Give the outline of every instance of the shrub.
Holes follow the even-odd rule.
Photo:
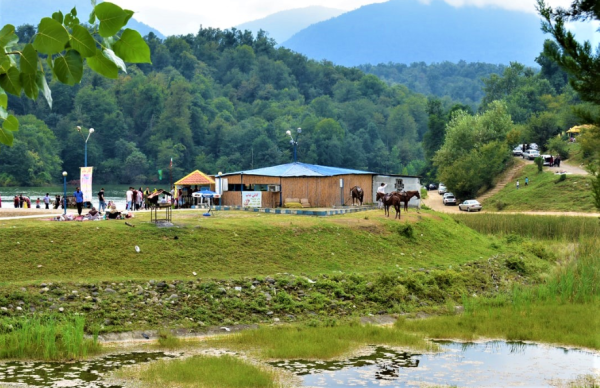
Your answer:
[[[524,274],[527,272],[526,268],[525,263],[522,258],[516,257],[507,257],[505,261],[506,266],[510,269],[517,272]]]
[[[561,174],[559,178],[555,183],[559,183],[565,181],[566,179],[566,174]]]
[[[505,202],[501,201],[496,201],[494,205],[498,211],[502,211],[507,205]]]
[[[543,170],[543,158],[541,157],[537,157],[534,159],[534,163],[537,165],[538,169],[538,173],[541,173]]]
[[[412,239],[414,238],[414,229],[411,224],[405,223],[406,224],[399,225],[397,230],[400,236],[403,236],[407,238]]]
[[[547,142],[546,147],[550,152],[557,153],[560,155],[561,159],[568,159],[569,155],[568,143],[560,138],[558,137],[554,137]]]

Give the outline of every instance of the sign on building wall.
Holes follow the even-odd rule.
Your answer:
[[[246,191],[242,192],[242,206],[245,207],[261,207],[262,199],[262,192],[258,191]]]

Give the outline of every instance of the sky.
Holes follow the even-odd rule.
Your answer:
[[[135,19],[154,27],[166,35],[196,33],[200,24],[207,27],[229,28],[250,21],[262,18],[280,11],[317,5],[349,11],[368,4],[383,2],[382,0],[218,0],[112,0],[120,6],[135,11]],[[534,13],[536,0],[443,0],[454,6],[492,6]],[[553,6],[568,6],[572,0],[546,0]],[[424,3],[439,0],[418,0]]]

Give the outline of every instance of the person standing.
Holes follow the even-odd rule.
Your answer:
[[[40,203],[40,199],[39,196],[36,200],[36,208],[39,209],[41,208]]]
[[[516,189],[518,190],[520,186],[520,184],[519,180],[517,180],[516,185]]]
[[[558,168],[559,166],[560,168],[560,164],[561,160],[560,155],[557,155],[555,160]]]
[[[525,186],[528,186],[529,180],[527,176],[525,179]]]
[[[147,187],[144,193],[144,203],[145,209],[149,209],[150,208],[149,199],[150,192],[149,187]]]
[[[83,197],[83,193],[78,186],[76,190],[74,193],[75,200],[78,213],[78,215],[81,215],[82,214],[83,204],[84,204]]]
[[[137,192],[137,210],[141,210],[144,199],[144,193],[142,188],[141,186]]]
[[[50,200],[49,193],[46,193],[45,197],[43,199],[45,205],[45,209],[48,210],[49,208]]]
[[[24,204],[25,200],[24,199],[23,194],[20,194],[19,199],[19,208],[22,208]]]
[[[99,204],[98,210],[101,214],[104,210],[105,211],[107,204],[106,206],[105,197],[105,192],[104,188],[100,188],[102,189],[98,192],[98,196]]]
[[[129,188],[126,193],[126,210],[131,210],[133,194],[132,187],[129,187]]]
[[[20,206],[20,200],[18,196],[15,196],[13,200],[13,203],[15,208],[19,208]]]
[[[385,195],[385,189],[387,185],[388,184],[382,183],[381,184],[377,189],[377,193],[380,193]],[[378,207],[379,209],[383,208],[383,201],[381,198],[378,202]]]

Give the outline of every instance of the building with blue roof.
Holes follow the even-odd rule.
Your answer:
[[[293,202],[303,203],[309,207],[329,207],[352,204],[350,190],[355,186],[360,186],[365,192],[364,202],[369,203],[375,202],[371,195],[373,189],[385,177],[387,182],[393,180],[395,189],[399,187],[397,182],[408,182],[403,178],[396,178],[388,176],[382,176],[374,172],[327,166],[316,165],[299,162],[294,162],[275,166],[215,175],[215,181],[218,192],[222,192],[222,205],[233,206],[273,208],[282,206],[286,203]],[[409,187],[420,186],[418,177],[410,177],[417,182]]]

